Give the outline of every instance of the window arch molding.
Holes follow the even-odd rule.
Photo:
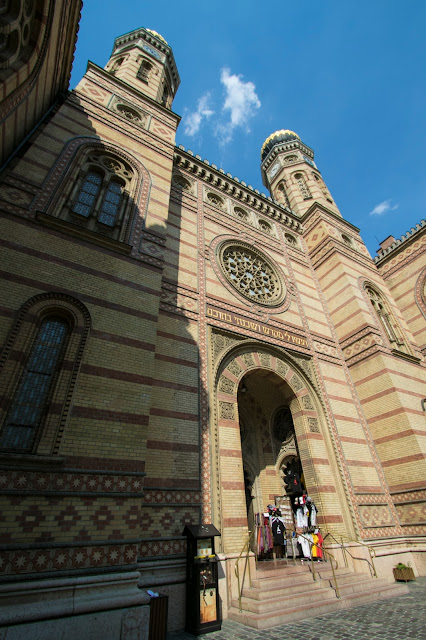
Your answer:
[[[306,173],[304,171],[298,170],[292,174],[293,181],[297,186],[304,200],[311,199],[312,195],[308,185],[308,181]]]
[[[78,136],[68,141],[48,175],[39,194],[31,203],[30,208],[35,214],[45,216],[49,219],[61,219],[64,206],[74,202],[77,186],[82,183],[83,175],[82,169],[86,162],[90,165],[89,158],[91,153],[118,159],[118,163],[127,165],[134,174],[127,194],[127,205],[119,235],[119,242],[133,245],[134,251],[139,246],[146,214],[151,184],[150,176],[144,165],[129,152],[113,144],[95,138],[83,136]]]
[[[411,350],[408,346],[403,333],[386,297],[376,285],[369,281],[363,281],[363,290],[372,308],[379,326],[382,331],[385,335],[388,341],[393,348],[400,350],[404,347],[411,355]]]
[[[0,408],[0,438],[1,450],[12,453],[33,454],[47,456],[58,455],[61,439],[68,420],[72,397],[76,384],[85,346],[90,332],[91,320],[89,312],[83,303],[69,295],[53,292],[33,296],[20,309],[0,357],[0,382],[3,392],[3,398]],[[67,335],[48,391],[45,398],[41,419],[34,428],[30,447],[21,449],[8,447],[2,440],[6,423],[16,400],[18,388],[27,369],[27,364],[43,324],[50,319],[61,319],[67,327]]]
[[[416,281],[415,290],[415,297],[416,303],[425,319],[426,319],[426,266],[421,272]]]

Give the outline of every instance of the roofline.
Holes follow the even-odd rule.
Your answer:
[[[412,227],[410,231],[408,231],[393,243],[388,248],[384,250],[380,250],[373,260],[377,267],[384,263],[388,259],[393,256],[403,248],[405,248],[406,244],[412,240],[419,235],[423,231],[426,229],[426,220],[422,219],[415,227]]]

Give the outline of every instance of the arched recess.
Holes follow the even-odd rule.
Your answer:
[[[0,404],[0,429],[5,422],[34,343],[36,337],[43,322],[50,318],[61,318],[68,324],[68,333],[62,356],[58,367],[42,414],[42,418],[35,428],[35,436],[30,450],[27,449],[21,452],[27,454],[50,456],[59,454],[63,434],[69,416],[72,399],[91,325],[90,313],[82,302],[71,296],[57,292],[51,292],[33,296],[21,308],[3,349],[0,360],[0,385],[2,389],[2,400]]]
[[[67,142],[48,175],[44,183],[40,195],[30,204],[30,209],[39,215],[51,218],[60,218],[63,205],[71,195],[73,188],[78,180],[78,176],[82,166],[88,156],[92,152],[103,154],[117,158],[128,164],[134,174],[128,201],[128,219],[124,241],[137,249],[141,237],[148,204],[151,182],[150,174],[144,165],[129,151],[111,142],[88,136],[77,136]]]
[[[245,493],[243,449],[240,434],[240,422],[238,393],[248,376],[259,376],[282,392],[283,403],[288,405],[292,414],[301,462],[304,470],[306,487],[320,509],[320,522],[336,532],[344,532],[353,537],[355,533],[355,527],[345,495],[343,480],[339,472],[320,396],[303,369],[296,364],[293,358],[278,350],[256,343],[246,341],[229,349],[222,357],[215,370],[213,395],[214,411],[212,441],[215,445],[212,452],[213,500],[213,521],[222,534],[222,551],[226,553],[240,552],[248,533]],[[279,473],[279,465],[282,455],[279,451],[272,469],[266,469],[265,476]],[[273,496],[263,489],[262,501],[264,509]],[[252,421],[256,422],[257,416],[253,415]]]

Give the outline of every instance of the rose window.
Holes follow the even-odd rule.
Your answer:
[[[243,245],[238,245],[232,244],[224,247],[221,252],[220,261],[224,274],[227,279],[240,294],[256,303],[264,305],[278,305],[282,300],[285,293],[280,279],[274,269],[263,255]]]

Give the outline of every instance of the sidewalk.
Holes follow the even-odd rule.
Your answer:
[[[313,618],[307,617],[305,621],[278,626],[268,630],[256,630],[231,621],[223,621],[222,630],[200,636],[196,636],[183,632],[170,632],[167,636],[167,640],[192,640],[196,638],[205,638],[205,640],[341,640],[349,639],[360,640],[426,640],[426,578],[424,577],[409,583],[409,594],[395,598],[391,598]]]

